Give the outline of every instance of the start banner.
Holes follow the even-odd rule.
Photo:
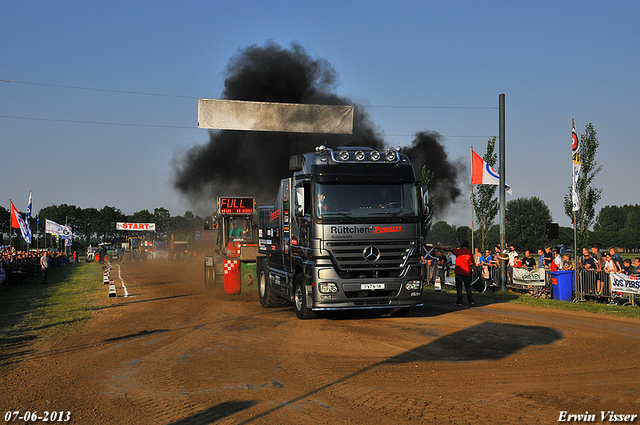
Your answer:
[[[525,269],[517,268],[513,268],[513,284],[536,286],[545,286],[546,278],[546,272],[544,268],[540,268],[534,269],[530,271]]]
[[[155,231],[155,223],[134,223],[116,222],[116,230],[125,230],[146,231]]]
[[[638,276],[628,275],[617,273],[610,273],[611,288],[611,292],[619,292],[636,294],[640,294],[640,279]]]

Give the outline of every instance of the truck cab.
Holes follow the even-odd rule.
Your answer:
[[[397,150],[382,152],[369,148],[347,147],[336,151],[322,146],[312,153],[292,156],[290,160],[291,177],[283,179],[280,183],[275,205],[259,208],[259,231],[258,286],[261,304],[266,307],[281,305],[281,299],[293,302],[297,316],[302,319],[314,317],[318,312],[357,309],[383,309],[396,314],[406,314],[412,306],[422,305],[422,291],[420,254],[422,222],[425,210],[424,193],[417,183],[413,168],[408,158]]]

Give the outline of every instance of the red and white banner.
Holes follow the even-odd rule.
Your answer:
[[[116,222],[116,230],[123,230],[144,231],[155,231],[155,223],[134,223]]]

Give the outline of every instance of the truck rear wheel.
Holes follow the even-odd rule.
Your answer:
[[[315,318],[316,314],[308,307],[307,302],[306,289],[304,283],[304,276],[300,273],[295,276],[294,282],[294,307],[297,317],[302,320]]]
[[[266,258],[258,263],[257,269],[258,277],[258,291],[260,303],[264,308],[282,307],[286,305],[287,301],[279,297],[270,289],[268,265]]]

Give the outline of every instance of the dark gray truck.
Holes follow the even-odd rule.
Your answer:
[[[412,307],[422,305],[422,290],[420,252],[422,243],[421,230],[427,202],[426,190],[420,187],[409,159],[398,150],[379,151],[369,148],[347,147],[334,150],[321,146],[315,152],[291,156],[289,166],[292,175],[280,182],[275,205],[259,207],[259,253],[257,259],[257,269],[260,303],[265,307],[278,307],[293,302],[297,317],[301,319],[314,318],[318,312],[361,309],[384,309],[394,315],[406,315]]]

